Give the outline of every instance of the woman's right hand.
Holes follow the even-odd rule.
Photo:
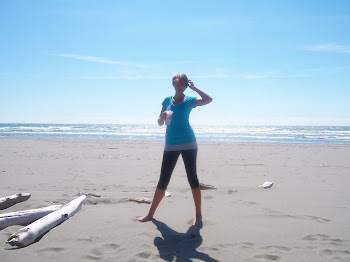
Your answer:
[[[168,115],[166,111],[166,108],[163,106],[160,114],[158,120],[158,125],[161,126],[165,123],[164,122],[166,119]]]
[[[161,118],[162,120],[166,120],[167,116],[168,118],[168,113],[165,111],[161,113]]]

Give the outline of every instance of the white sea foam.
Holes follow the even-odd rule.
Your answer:
[[[350,127],[309,127],[295,126],[295,127],[271,126],[193,126],[196,136],[198,140],[217,141],[225,141],[272,142],[286,142],[309,143],[350,143]],[[157,125],[101,125],[48,124],[0,124],[0,136],[21,136],[44,137],[64,137],[103,138],[164,139],[165,131],[165,127],[160,127]]]

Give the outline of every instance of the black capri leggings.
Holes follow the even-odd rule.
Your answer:
[[[183,159],[187,175],[188,181],[192,189],[199,187],[199,182],[197,176],[196,165],[197,153],[197,149],[188,149],[190,150],[172,151],[164,151],[162,164],[160,178],[157,187],[160,189],[166,190],[170,180],[172,173],[174,169],[179,156],[181,154]]]

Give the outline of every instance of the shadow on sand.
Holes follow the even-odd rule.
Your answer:
[[[207,254],[200,252],[196,250],[202,244],[203,240],[199,232],[201,227],[197,226],[192,226],[188,229],[186,233],[181,233],[177,232],[170,228],[165,224],[155,219],[152,219],[152,222],[156,225],[162,236],[163,237],[156,237],[154,240],[154,245],[157,246],[160,256],[163,260],[168,261],[173,261],[175,257],[177,262],[192,262],[191,258],[199,259],[200,260],[210,262],[220,262],[217,260],[212,258]]]

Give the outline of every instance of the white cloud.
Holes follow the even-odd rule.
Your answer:
[[[202,75],[198,75],[190,76],[194,79],[196,78],[199,79],[221,79],[230,78],[231,76],[227,74],[221,73],[218,73],[214,74]]]
[[[83,61],[87,61],[92,62],[110,64],[121,65],[137,67],[146,67],[143,65],[126,62],[113,60],[99,57],[89,56],[85,56],[74,54],[56,54],[56,56],[70,58]]]
[[[281,71],[267,71],[269,72],[245,73],[239,73],[235,74],[233,73],[229,74],[223,73],[210,74],[206,75],[201,75],[193,76],[193,78],[214,79],[234,79],[253,80],[257,79],[276,78],[286,78],[305,77],[309,77],[310,75],[311,74],[292,73],[294,74],[279,72]]]
[[[304,73],[284,74],[280,72],[276,72],[270,71],[272,72],[253,73],[231,74],[221,73],[207,74],[195,75],[191,75],[191,79],[237,79],[250,80],[272,78],[282,78],[309,77],[312,75]],[[82,76],[79,78],[84,79],[109,80],[117,80],[121,79],[128,80],[155,79],[168,79],[177,73],[173,73],[172,75],[151,74],[139,73],[123,73],[119,75],[101,76]]]
[[[267,73],[253,74],[244,74],[236,75],[235,78],[244,79],[259,79],[268,78],[272,76],[273,76],[273,72],[265,72]]]
[[[127,80],[131,80],[150,79],[168,79],[172,76],[151,75],[122,75],[118,76],[83,76],[79,78],[84,79],[88,79],[107,80],[117,80],[122,79]]]
[[[312,46],[306,48],[306,50],[310,51],[327,52],[334,52],[345,53],[350,54],[350,47],[344,45],[340,45],[335,43],[323,43],[325,44],[321,44]]]
[[[156,75],[136,74],[127,74],[116,76],[83,76],[80,78],[85,79],[99,79],[112,80],[125,79],[130,80],[151,79],[168,79],[177,73],[173,73],[172,75]],[[196,79],[217,79],[234,78],[231,76],[226,74],[222,74],[218,73],[218,74],[198,75],[191,76],[191,78]]]

